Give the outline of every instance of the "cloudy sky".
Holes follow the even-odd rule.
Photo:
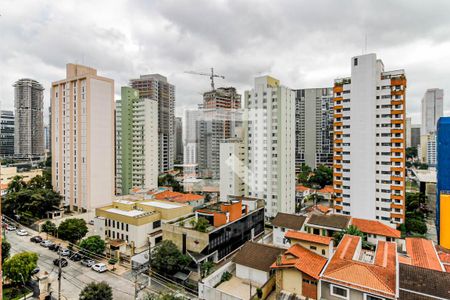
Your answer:
[[[440,87],[447,96],[450,90],[450,1],[398,1],[377,0],[373,1],[353,0],[308,1],[216,0],[176,0],[106,1],[1,0],[0,7],[0,105],[2,109],[13,109],[13,82],[25,76],[40,81],[46,89],[45,99],[48,106],[50,83],[65,77],[65,64],[69,62],[86,64],[98,69],[99,74],[115,79],[117,98],[121,87],[127,84],[129,79],[148,73],[159,73],[167,76],[176,87],[177,115],[182,115],[183,109],[195,107],[202,99],[201,93],[209,88],[209,78],[186,74],[185,70],[206,71],[211,67],[227,78],[217,81],[217,85],[236,86],[241,92],[251,87],[255,75],[270,74],[281,80],[283,84],[292,88],[301,88],[331,86],[334,78],[348,76],[350,71],[350,57],[363,53],[367,36],[367,52],[375,52],[384,62],[386,70],[405,68],[408,80],[407,108],[414,122],[420,122],[420,99],[427,88]],[[450,101],[446,101],[445,110],[450,113]]]

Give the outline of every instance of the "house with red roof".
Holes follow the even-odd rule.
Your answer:
[[[392,242],[378,241],[376,247],[375,251],[367,250],[362,248],[362,239],[358,236],[345,235],[339,244],[335,252],[321,273],[320,288],[318,298],[331,300],[354,299],[377,300],[398,298],[398,264],[396,248],[396,244]]]
[[[330,237],[317,235],[299,231],[290,230],[285,233],[285,238],[289,240],[289,244],[292,245],[298,244],[309,250],[326,258],[328,258],[332,255],[333,251],[333,238]]]
[[[356,218],[352,218],[349,224],[355,226],[362,232],[366,234],[368,242],[375,245],[378,240],[392,242],[398,242],[401,238],[401,232],[379,221],[375,220],[371,220]]]
[[[440,258],[445,259],[444,255],[439,256],[433,241],[422,238],[407,237],[405,240],[406,253],[399,256],[400,263],[443,272],[447,271],[445,267]]]
[[[318,289],[320,277],[320,274],[327,262],[326,258],[311,251],[299,244],[294,244],[282,255],[277,260],[271,267],[275,272],[276,276],[276,291],[277,299],[320,299],[318,296]],[[296,297],[301,296],[301,298]]]
[[[203,205],[205,197],[204,196],[190,193],[186,193],[174,192],[170,190],[164,190],[164,191],[157,193],[153,194],[154,199],[159,200],[164,200],[178,203],[183,204],[187,204],[191,206],[196,207]]]

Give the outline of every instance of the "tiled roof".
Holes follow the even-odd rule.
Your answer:
[[[339,229],[343,229],[347,228],[351,218],[348,216],[341,215],[335,214],[331,214],[327,215],[311,215],[307,222],[307,224],[320,226],[325,227],[329,227]]]
[[[330,207],[324,205],[318,204],[315,206],[315,210],[316,209],[323,213],[328,213],[326,212],[330,211]]]
[[[233,261],[237,264],[243,265],[251,268],[260,270],[265,272],[269,272],[271,266],[276,260],[278,256],[282,254],[286,250],[279,248],[264,244],[252,242],[247,242],[239,251],[233,259]]]
[[[450,299],[450,273],[447,273],[424,268],[402,264],[399,264],[399,271],[400,273],[399,278],[400,282],[399,284],[400,292],[406,296],[404,297],[399,299],[438,299],[437,297],[444,299]],[[421,296],[425,297],[427,298],[418,298]]]
[[[296,185],[296,191],[301,192],[308,191],[311,189],[302,185]]]
[[[332,194],[334,191],[334,189],[332,185],[325,185],[327,186],[323,186],[325,187],[317,191],[320,193],[325,193]]]
[[[411,265],[419,267],[442,271],[444,270],[440,262],[439,258],[435,249],[432,241],[426,239],[420,238],[406,238],[406,250],[408,255],[411,259]]]
[[[307,241],[319,244],[328,245],[329,245],[332,240],[333,240],[331,237],[321,236],[313,234],[306,233],[306,232],[295,231],[289,230],[285,235],[286,238],[291,239]]]
[[[319,279],[320,272],[321,272],[327,261],[327,259],[305,248],[298,244],[295,244],[288,249],[277,262],[272,265],[272,268],[279,268],[294,267],[300,271],[316,279]]]
[[[389,237],[398,238],[402,237],[401,236],[401,232],[393,228],[378,221],[374,220],[369,220],[356,218],[352,218],[351,223],[351,224],[355,226],[361,231],[364,233],[373,234]]]
[[[166,190],[164,191],[156,194],[155,197],[156,200],[167,200],[176,202],[180,203],[184,203],[192,201],[196,201],[204,198],[203,196],[189,193],[187,194]]]
[[[355,236],[345,235],[337,248],[326,269],[323,274],[322,279],[331,282],[336,282],[342,285],[346,285],[350,287],[361,287],[370,292],[376,294],[380,294],[384,296],[391,297],[396,293],[396,243],[379,241],[377,247],[373,263],[365,262],[353,259],[356,251],[360,250],[361,244],[361,237]]]
[[[294,230],[301,230],[302,227],[307,217],[298,215],[282,213],[278,213],[274,219],[272,221],[272,225],[275,226],[284,228],[288,228]]]

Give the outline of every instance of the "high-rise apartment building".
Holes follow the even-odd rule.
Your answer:
[[[244,119],[243,127],[248,129],[244,138],[247,151],[245,160],[248,164],[246,190],[248,196],[264,199],[267,217],[274,217],[278,212],[295,213],[295,92],[280,84],[279,80],[268,76],[256,77],[254,89],[245,92],[244,112],[247,116]]]
[[[417,124],[411,124],[411,137],[410,135],[411,143],[411,147],[418,147],[420,144],[421,129],[421,125]]]
[[[15,131],[14,127],[15,121],[14,112],[12,111],[1,110],[0,113],[0,157],[12,157],[14,154],[14,131]]]
[[[227,88],[220,88],[204,93],[203,103],[199,107],[197,111],[193,111],[187,114],[186,123],[186,134],[189,136],[190,144],[185,144],[185,151],[188,151],[187,155],[192,156],[195,152],[195,158],[193,162],[189,157],[187,160],[198,165],[198,171],[200,176],[216,179],[220,178],[220,142],[225,139],[236,137],[236,128],[240,128],[242,123],[241,100],[241,95],[237,93],[235,88],[229,87]]]
[[[442,89],[432,88],[434,89],[428,89],[425,93],[422,99],[421,106],[422,104],[422,112],[421,135],[426,135],[435,132],[438,120],[443,114],[443,95],[444,93]]]
[[[15,156],[20,158],[37,157],[44,155],[44,134],[43,111],[43,94],[44,88],[40,83],[32,79],[20,79],[13,85],[15,89],[15,122],[14,145],[14,152]]]
[[[331,87],[329,88],[316,88],[296,90],[295,107],[296,138],[295,141],[296,146],[295,157],[295,163],[296,173],[300,172],[302,164],[306,164],[313,169],[320,165],[326,165],[331,166],[333,162],[333,91]]]
[[[116,194],[129,194],[130,189],[136,187],[147,190],[157,189],[158,185],[158,176],[159,172],[158,161],[158,120],[158,101],[151,99],[139,97],[139,91],[129,87],[121,87],[121,100],[116,100]]]
[[[377,58],[375,54],[368,54],[351,58],[351,77],[335,80],[334,91],[334,154],[333,177],[335,193],[335,208],[337,213],[349,215],[358,218],[373,220],[379,220],[393,227],[404,222],[405,210],[405,123],[406,117],[405,104],[406,78],[403,70],[385,71],[383,62]]]
[[[220,201],[224,202],[229,200],[229,196],[245,196],[246,168],[245,158],[246,150],[242,138],[229,138],[231,139],[223,140],[220,144]]]
[[[66,78],[52,83],[51,97],[52,153],[52,181],[54,189],[64,197],[64,205],[72,210],[84,211],[109,204],[114,193],[114,80],[104,77],[98,76],[96,69],[76,64],[66,64]]]
[[[437,164],[436,207],[436,224],[438,244],[450,250],[450,154],[450,117],[442,117],[438,120],[437,129]]]
[[[139,91],[139,97],[155,100],[158,102],[158,132],[159,154],[159,172],[162,173],[173,170],[175,147],[175,86],[167,82],[167,78],[159,74],[151,74],[149,75],[141,75],[139,79],[130,79],[130,86]]]
[[[175,120],[175,163],[179,164],[183,163],[183,143],[182,130],[183,132],[182,118],[180,117],[176,117]]]

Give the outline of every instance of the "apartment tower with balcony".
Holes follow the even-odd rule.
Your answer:
[[[63,196],[63,205],[71,210],[86,211],[109,204],[114,191],[114,80],[105,77],[97,76],[97,69],[75,64],[66,64],[66,78],[52,83],[51,97],[52,167],[52,180],[53,188]]]
[[[139,188],[145,190],[151,190],[157,188],[158,184],[158,142],[154,142],[158,140],[158,101],[139,97],[139,91],[129,87],[121,87],[121,100],[116,100],[116,194],[123,195],[129,194],[131,188]]]
[[[293,90],[281,85],[279,80],[268,76],[264,76],[255,78],[255,85],[253,89],[245,92],[244,110],[245,114],[243,126],[248,131],[244,136],[244,141],[246,148],[246,177],[245,187],[247,196],[265,200],[266,217],[275,217],[278,212],[289,213],[295,213],[295,94]]]
[[[358,218],[381,221],[393,227],[404,223],[405,213],[405,135],[406,109],[405,105],[406,79],[404,70],[385,71],[383,63],[375,54],[367,54],[351,58],[351,77],[334,80],[334,147],[333,178],[335,197],[335,212]]]
[[[158,101],[158,124],[159,172],[162,173],[173,170],[175,153],[175,86],[169,83],[166,77],[159,74],[151,74],[147,75],[141,75],[139,79],[130,79],[130,86],[139,91],[139,97]]]

